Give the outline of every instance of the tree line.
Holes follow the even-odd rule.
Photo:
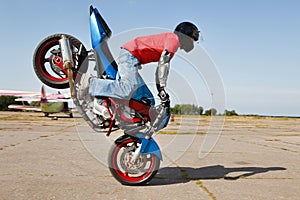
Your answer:
[[[29,103],[25,101],[16,101],[14,100],[21,97],[11,96],[0,96],[0,111],[6,111],[11,110],[8,107],[8,106],[13,104],[16,105],[21,105],[32,106],[36,106],[36,107],[40,106],[40,102],[36,102],[34,101]]]
[[[171,112],[174,114],[185,115],[204,115],[208,116],[215,115],[236,116],[239,115],[234,111],[236,110],[230,110],[232,111],[227,110],[226,109],[224,113],[218,113],[217,109],[213,108],[207,109],[209,110],[203,110],[205,109],[201,106],[199,106],[192,104],[176,104],[175,106],[171,108]]]
[[[18,97],[10,96],[0,96],[0,109],[1,111],[5,111],[9,110],[8,107],[8,106],[12,104],[16,104],[15,99]]]
[[[205,109],[201,106],[199,106],[192,104],[176,104],[175,106],[171,108],[171,112],[174,114],[185,115],[204,115],[208,116],[215,115],[236,116],[238,115],[234,110],[230,111],[226,110],[225,111],[224,113],[218,113],[218,112],[215,108],[211,108],[207,110],[203,110]],[[15,104],[22,104],[22,102],[15,102],[15,99],[18,97],[10,96],[0,96],[0,111],[5,111],[9,110],[8,107],[8,105]],[[31,102],[30,106],[31,105],[34,106],[38,106],[40,105],[35,105],[39,103],[40,102]],[[25,104],[28,105],[30,104]]]

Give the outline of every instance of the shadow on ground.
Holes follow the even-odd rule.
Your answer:
[[[166,185],[173,184],[184,183],[195,180],[212,180],[216,179],[235,180],[248,177],[257,174],[270,172],[271,171],[286,170],[286,168],[280,167],[266,167],[268,168],[260,167],[247,167],[227,168],[221,165],[217,165],[213,166],[210,166],[198,168],[182,167],[166,167],[159,170],[157,174],[154,178],[150,183],[150,185]]]

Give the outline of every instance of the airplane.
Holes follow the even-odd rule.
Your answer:
[[[72,101],[72,100],[69,94],[54,94],[46,95],[44,86],[42,86],[41,93],[35,92],[16,91],[10,90],[0,90],[0,95],[7,96],[9,96],[22,97],[20,98],[15,99],[15,101],[28,102],[40,102],[40,107],[34,106],[23,105],[9,105],[8,108],[14,110],[35,111],[39,112],[43,112],[46,117],[47,117],[51,114],[62,112],[66,114],[71,118],[73,118],[73,114],[71,110],[68,105],[68,103]]]

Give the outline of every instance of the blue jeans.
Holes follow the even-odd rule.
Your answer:
[[[95,78],[91,78],[89,92],[91,96],[101,96],[117,98],[124,99],[130,99],[133,94],[136,90],[138,86],[138,68],[140,64],[137,58],[128,51],[124,49],[121,49],[120,55],[118,59],[119,63],[118,64],[118,71],[121,78],[117,80],[111,80]]]

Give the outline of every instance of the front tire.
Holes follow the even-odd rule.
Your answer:
[[[149,182],[155,175],[159,169],[160,161],[155,155],[151,154],[141,154],[138,158],[135,164],[131,164],[130,161],[132,157],[133,153],[138,146],[141,145],[141,141],[138,138],[128,137],[120,141],[120,138],[116,140],[114,145],[110,151],[108,160],[109,166],[110,171],[114,178],[124,185],[143,185]]]
[[[33,57],[33,64],[34,70],[39,79],[45,84],[50,87],[58,89],[64,89],[69,88],[69,84],[67,74],[67,70],[63,69],[62,58],[59,45],[59,41],[63,35],[65,35],[69,40],[73,50],[73,58],[75,65],[75,74],[77,70],[78,71],[87,55],[86,49],[82,43],[76,38],[70,35],[64,34],[55,34],[50,36],[49,36],[39,43],[35,50]],[[78,55],[79,50],[82,52]]]

